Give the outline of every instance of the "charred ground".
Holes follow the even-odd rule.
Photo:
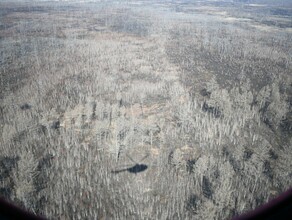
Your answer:
[[[291,78],[291,55],[292,51],[291,8],[286,5],[270,5],[257,2],[229,1],[183,2],[165,1],[82,2],[56,2],[26,3],[0,2],[0,15],[1,69],[0,82],[0,195],[39,214],[58,219],[194,219],[226,219],[254,208],[283,192],[291,186],[292,85]],[[127,155],[137,159],[149,154],[143,163],[131,164],[116,176],[111,172],[128,162]]]

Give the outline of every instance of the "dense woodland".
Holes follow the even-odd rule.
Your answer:
[[[71,2],[54,1],[30,2],[1,1],[0,6],[0,196],[39,215],[54,219],[229,219],[265,203],[291,187],[292,183],[292,10],[288,1],[279,1],[277,5],[264,1],[113,1]]]

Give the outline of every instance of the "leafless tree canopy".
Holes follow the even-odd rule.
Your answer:
[[[0,196],[5,198],[37,214],[54,219],[227,219],[250,210],[268,201],[292,186],[292,24],[292,6],[284,0],[275,4],[268,0],[228,1],[133,1],[95,1],[0,1]]]

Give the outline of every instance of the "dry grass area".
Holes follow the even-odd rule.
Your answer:
[[[0,3],[0,135],[0,195],[38,214],[55,219],[227,219],[257,207],[291,187],[292,153],[292,76],[292,38],[288,27],[275,27],[277,32],[269,30],[254,17],[234,16],[231,12],[237,9],[234,5],[217,6],[210,3],[206,5],[140,2],[136,4],[130,1],[122,3],[101,1],[94,3]],[[146,170],[132,170],[135,164],[147,165]],[[112,172],[125,169],[125,172]]]

